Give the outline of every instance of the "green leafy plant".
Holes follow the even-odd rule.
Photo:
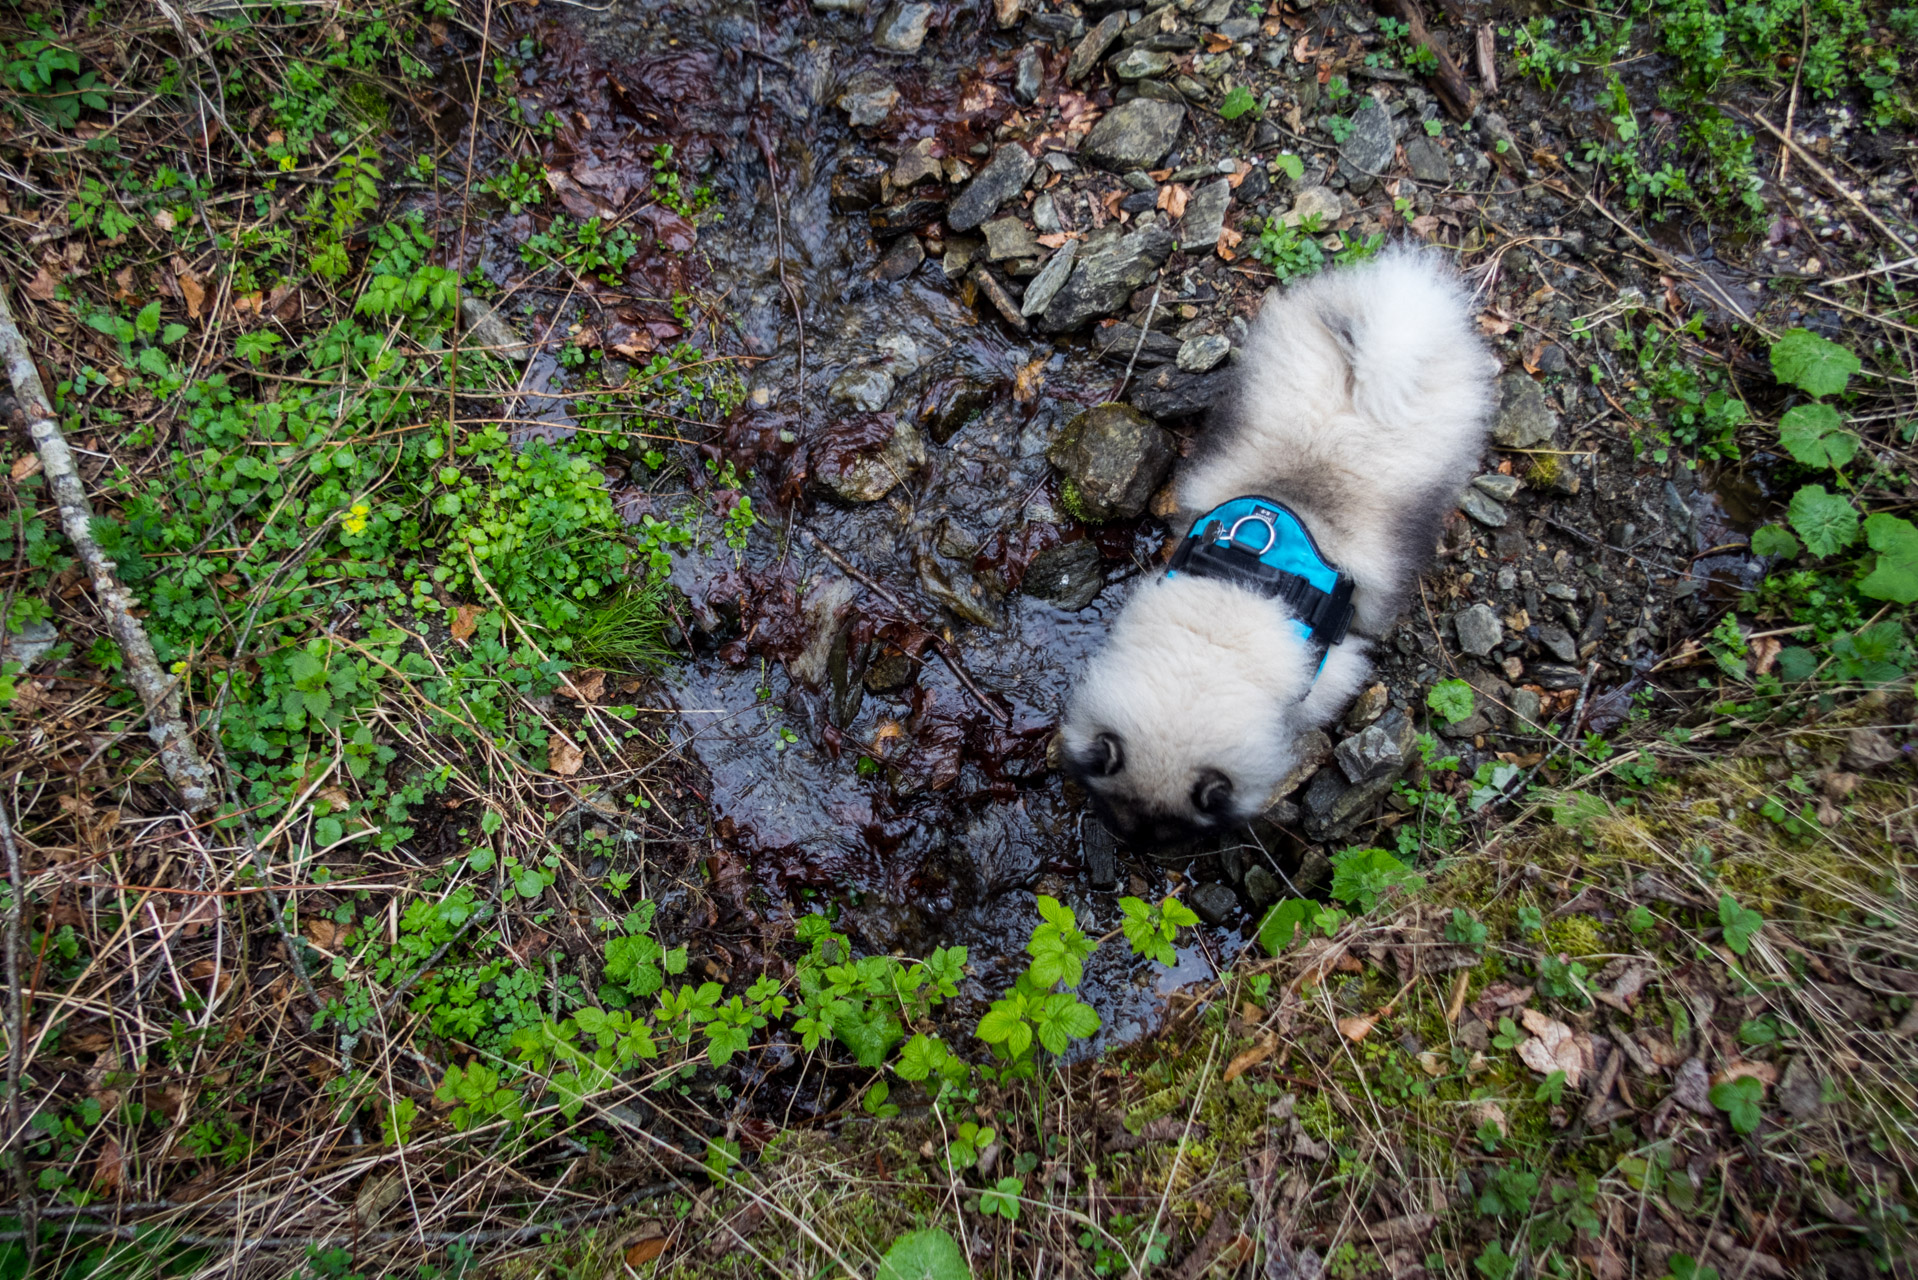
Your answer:
[[[1250,113],[1257,117],[1260,113],[1258,102],[1248,87],[1240,85],[1232,89],[1225,97],[1219,106],[1219,113],[1224,120],[1235,120]]]
[[[1742,1135],[1749,1135],[1757,1129],[1762,1119],[1763,1081],[1748,1075],[1725,1081],[1711,1087],[1709,1097],[1713,1106],[1725,1113],[1734,1131]]]
[[[1464,720],[1472,714],[1475,706],[1475,694],[1471,684],[1461,679],[1448,679],[1437,683],[1427,692],[1426,705],[1449,724],[1454,724]]]
[[[1199,917],[1175,898],[1168,897],[1155,907],[1137,898],[1125,897],[1118,902],[1123,916],[1122,930],[1133,952],[1171,967],[1176,961],[1173,943],[1179,928],[1198,925]]]
[[[970,1280],[972,1271],[961,1248],[948,1232],[934,1228],[909,1232],[900,1236],[888,1247],[875,1275],[875,1280]]]
[[[1333,897],[1365,913],[1373,910],[1382,898],[1392,893],[1410,894],[1424,884],[1424,878],[1387,851],[1375,848],[1351,848],[1332,856],[1333,876],[1331,891]]]

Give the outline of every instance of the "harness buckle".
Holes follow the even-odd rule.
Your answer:
[[[1274,546],[1278,538],[1274,513],[1262,508],[1255,508],[1252,512],[1236,520],[1226,535],[1227,540],[1252,550],[1250,543],[1239,543],[1238,536],[1239,529],[1247,523],[1262,525],[1266,535],[1264,543],[1254,550],[1254,554],[1262,556]]]

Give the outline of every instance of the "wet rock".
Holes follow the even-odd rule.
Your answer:
[[[1085,77],[1099,62],[1119,38],[1126,25],[1126,15],[1122,10],[1109,13],[1087,34],[1074,51],[1067,64],[1066,78],[1069,83],[1076,83]]]
[[[1150,418],[1128,405],[1108,403],[1089,408],[1075,417],[1047,452],[1047,457],[1062,473],[1069,484],[1074,514],[1092,522],[1139,517],[1171,466],[1175,450],[1171,435]]]
[[[852,624],[855,587],[849,579],[836,577],[815,586],[806,594],[802,610],[807,630],[807,640],[800,653],[791,660],[787,669],[795,680],[811,688],[819,688],[826,679],[830,654],[834,644]]]
[[[1337,194],[1328,187],[1320,186],[1307,186],[1296,193],[1292,207],[1281,220],[1287,227],[1300,227],[1307,219],[1316,218],[1321,229],[1328,228],[1342,216],[1342,206]]]
[[[1022,583],[1022,590],[1027,594],[1070,611],[1082,609],[1092,602],[1104,585],[1104,572],[1102,558],[1096,545],[1089,541],[1082,540],[1055,545],[1041,552],[1031,561]]]
[[[958,431],[990,406],[994,396],[994,385],[959,375],[934,379],[922,394],[917,417],[936,443],[945,444]]]
[[[1520,487],[1520,480],[1515,476],[1492,473],[1475,477],[1472,483],[1473,487],[1499,502],[1509,502],[1515,497]]]
[[[1170,68],[1174,60],[1171,54],[1134,46],[1112,60],[1108,65],[1115,76],[1122,81],[1131,81],[1161,76]]]
[[[1565,628],[1555,625],[1546,625],[1538,628],[1538,637],[1541,644],[1555,657],[1561,662],[1568,664],[1576,663],[1578,659],[1578,648],[1577,641]]]
[[[813,0],[813,9],[823,12],[843,12],[861,14],[867,11],[867,0]]]
[[[1068,240],[1048,258],[1041,270],[1028,284],[1021,305],[1021,314],[1029,317],[1040,314],[1063,286],[1076,262],[1078,241]]]
[[[1533,666],[1529,673],[1533,681],[1548,691],[1578,690],[1583,682],[1583,671],[1576,666],[1565,664],[1540,663]]]
[[[1008,260],[1036,258],[1046,251],[1034,238],[1031,230],[1017,217],[1008,216],[984,223],[981,229],[987,240],[987,259],[996,262]]]
[[[916,54],[924,43],[934,7],[931,3],[915,3],[908,0],[899,0],[880,20],[873,39],[875,47],[884,51],[902,54]]]
[[[869,662],[862,679],[863,686],[870,692],[879,695],[895,693],[911,684],[916,674],[916,664],[903,653],[894,652],[880,655]]]
[[[1503,627],[1496,613],[1486,604],[1475,604],[1459,612],[1454,621],[1455,628],[1462,651],[1477,657],[1485,657],[1503,640]]]
[[[1041,328],[1054,332],[1068,330],[1122,308],[1136,291],[1162,266],[1174,248],[1171,233],[1156,225],[1127,235],[1113,224],[1082,243],[1074,270],[1042,313]]]
[[[1239,903],[1237,895],[1226,885],[1216,882],[1206,882],[1193,888],[1187,898],[1188,905],[1205,921],[1215,926],[1224,926],[1239,913]]]
[[[887,170],[883,162],[867,157],[847,157],[830,181],[830,203],[833,210],[840,213],[853,213],[866,211],[879,203],[883,193],[882,179]]]
[[[1416,133],[1405,141],[1403,148],[1408,166],[1414,179],[1422,183],[1444,186],[1450,183],[1450,162],[1447,155],[1434,139],[1421,133]]]
[[[1474,520],[1487,527],[1500,528],[1507,524],[1509,516],[1504,508],[1476,488],[1469,487],[1461,493],[1457,503],[1458,507]]]
[[[1374,177],[1382,175],[1392,163],[1397,143],[1397,126],[1391,114],[1375,99],[1369,99],[1351,118],[1352,131],[1340,148],[1341,164],[1350,170],[1348,180],[1353,173]]]
[[[1092,335],[1100,359],[1119,366],[1131,364],[1137,367],[1153,366],[1175,360],[1183,344],[1171,335],[1157,329],[1142,331],[1136,326],[1118,322],[1101,327]]]
[[[937,181],[941,174],[941,160],[931,154],[936,140],[926,137],[901,154],[891,170],[891,184],[895,190],[906,190],[920,182],[930,179]]]
[[[942,207],[939,203],[928,199],[909,199],[902,202],[868,211],[868,223],[875,233],[882,235],[917,230],[934,221],[940,214]]]
[[[1043,86],[1044,68],[1043,61],[1038,45],[1026,46],[1016,61],[1013,88],[1014,96],[1021,102],[1030,104],[1037,98]]]
[[[1223,335],[1197,335],[1183,342],[1175,358],[1176,367],[1183,372],[1197,374],[1208,372],[1225,360],[1230,351],[1230,340]]]
[[[882,257],[876,271],[878,278],[889,282],[905,278],[918,268],[925,260],[925,253],[917,237],[907,235],[898,238]]]
[[[1245,871],[1243,881],[1246,894],[1257,908],[1264,910],[1285,895],[1283,884],[1274,873],[1262,865],[1254,864]]]
[[[900,423],[891,438],[879,449],[858,455],[843,464],[818,472],[820,482],[842,499],[853,502],[877,501],[908,476],[926,464],[928,457],[924,436],[911,423]]]
[[[1217,246],[1232,195],[1230,180],[1222,177],[1196,187],[1186,207],[1180,237],[1180,248],[1210,251]]]
[[[534,347],[519,337],[499,314],[485,302],[469,294],[462,293],[459,300],[459,314],[469,340],[512,362],[523,363],[530,359]]]
[[[1115,172],[1141,168],[1155,168],[1173,146],[1185,121],[1185,109],[1181,106],[1141,97],[1121,104],[1105,114],[1093,127],[1081,147],[1081,154],[1090,161]]]
[[[1163,365],[1149,372],[1136,375],[1129,396],[1130,402],[1140,410],[1159,418],[1178,418],[1203,413],[1229,392],[1230,380],[1225,373],[1187,374],[1174,365]]]
[[[995,628],[1000,625],[1001,619],[994,602],[981,584],[970,574],[950,568],[931,555],[921,553],[914,557],[919,588],[926,595],[965,621],[984,627]]]
[[[1523,371],[1513,371],[1500,378],[1500,405],[1492,432],[1493,444],[1505,449],[1524,449],[1550,445],[1555,439],[1559,418],[1537,383]]]
[[[900,97],[897,88],[884,77],[868,71],[851,78],[835,101],[835,105],[847,112],[850,124],[857,129],[876,126],[885,120]]]
[[[998,148],[954,201],[947,213],[947,222],[954,230],[968,231],[978,227],[999,210],[1001,205],[1018,193],[1030,178],[1036,163],[1025,148],[1015,143],[1008,143]]]
[[[945,252],[941,260],[942,268],[948,281],[964,277],[973,263],[981,258],[984,249],[983,240],[968,236],[952,236],[945,240]]]
[[[1089,882],[1094,889],[1109,889],[1117,886],[1119,878],[1119,845],[1116,839],[1095,816],[1089,814],[1084,821],[1082,829],[1082,842]]]
[[[891,399],[896,385],[893,375],[882,368],[862,367],[845,371],[829,387],[829,398],[863,412],[876,412],[884,409]]]
[[[1374,684],[1361,693],[1345,717],[1345,723],[1351,729],[1360,730],[1371,724],[1381,716],[1389,704],[1389,690],[1383,682]]]
[[[1020,311],[1018,303],[999,280],[980,264],[971,268],[967,277],[1008,323],[1017,329],[1024,330],[1029,323]]]

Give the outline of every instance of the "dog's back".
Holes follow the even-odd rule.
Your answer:
[[[1482,455],[1493,402],[1494,363],[1474,328],[1467,294],[1435,252],[1394,248],[1362,267],[1330,271],[1289,290],[1258,316],[1239,360],[1237,392],[1216,415],[1201,451],[1178,482],[1179,507],[1187,521],[1240,494],[1261,494],[1286,502],[1302,516],[1329,558],[1356,578],[1357,627],[1374,634],[1391,624],[1414,577],[1433,551],[1442,521]]]

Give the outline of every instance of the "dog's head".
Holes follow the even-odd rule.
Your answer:
[[[1103,650],[1094,657],[1071,696],[1062,728],[1065,766],[1088,792],[1111,832],[1130,843],[1146,846],[1180,842],[1241,825],[1261,812],[1296,758],[1296,738],[1304,728],[1303,701],[1312,688],[1316,657],[1280,605],[1224,582],[1181,576],[1142,585],[1119,616]]]

